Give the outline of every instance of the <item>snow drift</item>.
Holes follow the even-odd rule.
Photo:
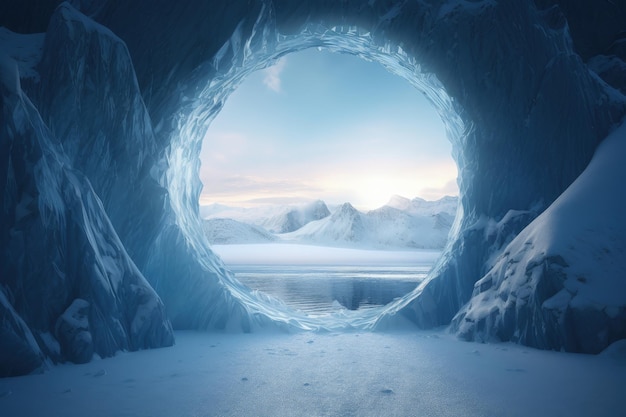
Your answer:
[[[509,338],[538,347],[596,352],[613,339],[626,337],[622,301],[584,288],[617,293],[623,276],[617,266],[624,258],[612,229],[599,229],[593,236],[578,227],[561,234],[561,216],[575,216],[579,225],[623,224],[623,210],[584,210],[567,202],[601,200],[610,206],[613,191],[585,185],[589,174],[552,208],[542,214],[586,168],[596,149],[625,114],[623,33],[626,9],[621,3],[546,1],[319,1],[258,0],[172,2],[167,0],[107,1],[62,3],[50,17],[47,6],[31,10],[15,5],[31,19],[6,21],[18,12],[0,13],[1,24],[20,32],[41,32],[38,22],[50,22],[45,36],[2,33],[1,65],[0,182],[0,329],[1,375],[24,373],[37,369],[45,359],[84,361],[91,349],[105,356],[120,350],[172,344],[171,322],[175,328],[234,329],[280,326],[306,328],[394,325],[401,316],[425,328],[454,322],[463,336]],[[459,170],[460,207],[444,255],[428,279],[413,293],[373,315],[340,322],[311,322],[294,314],[280,303],[251,293],[234,279],[208,247],[198,213],[200,144],[207,128],[227,98],[249,72],[271,65],[282,55],[311,47],[321,47],[378,62],[428,96],[445,122]],[[528,303],[501,301],[518,289],[521,269],[529,271]],[[576,257],[587,245],[578,238],[588,239],[595,255]],[[610,151],[623,153],[623,147],[608,144]],[[514,273],[510,261],[526,265]],[[558,235],[560,242],[537,241]],[[26,52],[15,45],[36,45]],[[518,236],[537,217],[537,223]],[[527,241],[535,248],[524,252]]]

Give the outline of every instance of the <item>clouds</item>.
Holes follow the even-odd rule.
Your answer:
[[[276,62],[276,64],[266,69],[262,70],[264,75],[263,80],[263,84],[269,89],[276,93],[281,93],[282,91],[281,73],[282,73],[285,67],[287,58],[283,57]]]
[[[322,195],[325,191],[314,184],[299,179],[279,178],[264,176],[248,176],[244,175],[218,176],[203,179],[204,186],[201,198],[201,204],[217,202],[235,204],[248,203],[252,204],[281,203],[291,203],[312,200],[314,195]]]
[[[216,181],[211,181],[204,187],[216,193],[245,194],[272,194],[278,192],[290,193],[303,191],[306,192],[317,192],[322,191],[318,188],[310,185],[305,182],[295,179],[271,178],[236,175],[236,176],[223,177]]]
[[[427,200],[435,200],[440,198],[444,196],[455,196],[459,194],[458,182],[454,179],[448,181],[440,187],[425,187],[420,190],[419,196]]]

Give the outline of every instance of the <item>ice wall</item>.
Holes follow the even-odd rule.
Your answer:
[[[250,330],[257,327],[326,328],[393,326],[406,318],[425,328],[449,323],[458,312],[479,304],[488,310],[494,299],[480,296],[474,285],[504,258],[516,256],[504,249],[575,180],[588,164],[596,148],[625,113],[623,68],[625,56],[619,24],[609,24],[596,37],[580,17],[594,7],[574,1],[492,1],[431,0],[415,1],[201,1],[139,0],[131,2],[78,0],[58,7],[51,18],[41,50],[26,59],[18,48],[0,50],[9,64],[2,66],[2,183],[0,310],[3,323],[0,349],[4,363],[22,363],[18,370],[2,370],[2,374],[23,373],[40,365],[44,359],[83,361],[91,349],[105,355],[120,349],[172,344],[170,319],[175,328]],[[429,97],[445,122],[460,174],[461,205],[447,250],[428,280],[414,293],[376,313],[316,321],[285,308],[279,301],[251,293],[237,282],[209,248],[197,217],[199,152],[204,133],[230,93],[252,71],[271,65],[280,56],[309,47],[321,47],[379,62]],[[453,323],[465,337],[496,335],[507,340],[526,322],[514,315],[505,332],[496,332],[498,320],[477,320],[481,328]],[[589,351],[584,345],[542,342],[541,338],[516,338],[521,342],[540,347]],[[555,316],[543,313],[544,306],[537,302],[530,311],[538,318],[532,325],[555,329]],[[600,331],[606,323],[588,319],[584,312],[576,320]],[[23,87],[18,84],[12,62],[17,62]],[[626,11],[616,5],[611,15],[626,16]],[[597,12],[596,21],[608,20],[605,10]],[[619,326],[612,338],[626,336]]]
[[[88,109],[91,104],[88,99],[98,85],[114,86],[124,75],[122,68],[133,68],[122,44],[95,26],[88,26],[68,8],[60,8],[52,18],[40,71],[45,67],[46,55],[52,50],[62,53],[72,50],[74,59],[58,59],[54,68],[60,72],[73,65],[85,79],[75,76],[63,83],[41,91],[62,94],[68,103],[52,103],[61,115],[48,125],[20,86],[18,66],[14,58],[2,56],[2,112],[0,116],[2,207],[0,245],[0,301],[2,305],[2,325],[0,331],[0,375],[21,374],[40,367],[46,357],[56,361],[87,362],[96,353],[102,357],[111,356],[117,351],[173,345],[172,328],[160,298],[135,265],[121,241],[90,181],[73,162],[82,142],[93,160],[85,162],[106,161],[106,150],[90,148],[90,138],[99,138],[78,130],[70,132],[55,124],[71,119],[72,105]],[[110,51],[121,48],[115,72],[102,70]],[[104,48],[85,49],[75,48],[76,43],[90,38],[98,38]],[[104,169],[98,172],[103,181],[115,182],[115,170]],[[103,114],[82,114],[85,123]],[[81,90],[86,98],[77,98],[72,89]],[[98,80],[90,78],[99,73],[104,73]],[[43,76],[41,85],[51,82]]]

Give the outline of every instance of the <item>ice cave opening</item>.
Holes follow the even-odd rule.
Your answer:
[[[275,66],[251,74],[228,100],[210,126],[202,143],[200,180],[204,183],[200,199],[201,221],[212,247],[238,279],[252,289],[277,297],[290,306],[317,315],[341,308],[352,310],[382,306],[411,292],[425,277],[445,245],[457,208],[457,171],[443,123],[431,103],[403,79],[391,74],[379,64],[348,55],[311,48],[281,58]]]
[[[354,26],[329,28],[313,25],[308,30],[293,36],[282,36],[269,51],[266,42],[255,39],[259,44],[251,43],[239,51],[244,56],[232,55],[223,73],[211,80],[196,98],[190,112],[181,117],[179,133],[173,138],[168,177],[173,206],[177,215],[178,223],[195,249],[199,259],[211,260],[213,252],[200,224],[198,205],[202,184],[198,177],[201,164],[199,158],[203,140],[209,131],[211,123],[218,115],[229,96],[252,72],[266,68],[276,63],[280,58],[312,48],[343,54],[347,54],[382,65],[387,71],[406,80],[414,94],[422,93],[434,108],[445,129],[445,135],[452,145],[452,155],[456,156],[456,149],[468,128],[459,115],[452,101],[434,74],[422,72],[418,60],[408,55],[403,48],[388,41],[381,45],[377,44],[367,32]],[[224,285],[232,295],[241,300],[253,317],[260,313],[280,322],[287,320],[298,327],[309,328],[373,328],[381,315],[393,315],[410,300],[415,290],[409,291],[383,307],[345,312],[338,314],[309,316],[285,306],[283,302],[258,291],[251,292],[237,280],[233,274],[228,273],[221,277]],[[449,236],[453,236],[462,218],[462,210],[458,209]],[[227,43],[223,49],[232,48],[233,44]]]
[[[270,0],[207,2],[138,1],[134,2],[62,2],[49,17],[44,9],[31,9],[36,21],[49,22],[45,35],[32,27],[27,36],[2,27],[0,54],[0,140],[4,211],[0,237],[0,313],[6,324],[0,346],[7,353],[1,374],[28,373],[48,360],[83,362],[95,352],[103,358],[120,351],[172,345],[175,329],[251,329],[279,327],[304,329],[391,328],[407,322],[424,329],[448,324],[453,332],[468,340],[505,340],[545,349],[595,353],[624,336],[626,313],[623,286],[624,202],[604,186],[622,178],[623,165],[606,156],[619,152],[619,126],[625,114],[622,9],[590,2],[571,8],[561,1],[306,1]],[[428,278],[412,293],[372,314],[349,315],[322,321],[298,314],[277,300],[244,288],[212,250],[201,230],[198,200],[203,185],[199,178],[201,141],[228,97],[251,72],[271,66],[283,56],[310,48],[321,48],[374,61],[426,94],[444,122],[458,169],[460,204],[447,246]]]

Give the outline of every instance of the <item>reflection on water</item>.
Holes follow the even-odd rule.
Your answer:
[[[324,315],[343,308],[354,310],[374,307],[384,305],[410,292],[424,279],[431,268],[431,265],[373,266],[349,266],[263,265],[237,265],[230,268],[241,282],[249,287],[282,299],[287,305],[311,315]]]

